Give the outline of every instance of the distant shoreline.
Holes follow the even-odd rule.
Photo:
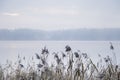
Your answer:
[[[0,29],[0,41],[12,41],[10,40],[17,41],[119,41],[120,39],[120,28],[107,28],[109,29],[105,28],[107,29],[74,29],[64,30],[48,31],[39,30],[27,29],[18,29],[12,30],[4,29]]]

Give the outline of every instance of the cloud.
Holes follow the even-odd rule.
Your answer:
[[[21,14],[17,13],[11,13],[7,12],[9,13],[3,13],[3,15],[10,16],[19,16]]]
[[[79,15],[80,11],[79,13],[79,10],[70,9],[60,8],[56,8],[50,7],[48,8],[34,8],[30,9],[33,11],[31,12],[42,14],[55,15],[71,15],[69,16],[74,15]]]
[[[79,13],[77,11],[70,9],[72,10],[68,9],[58,9],[52,8],[54,9],[46,9],[46,12],[49,14],[56,15],[54,14],[58,15],[56,14],[61,15],[77,15]]]

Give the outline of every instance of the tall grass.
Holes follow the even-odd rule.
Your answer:
[[[18,55],[18,60],[14,63],[7,61],[7,62],[3,68],[3,65],[0,65],[0,80],[120,80],[120,67],[118,64],[117,66],[116,56],[114,52],[114,48],[111,42],[110,44],[110,50],[112,51],[114,59],[112,59],[112,58],[108,56],[104,58],[101,57],[101,55],[97,55],[100,57],[100,61],[96,64],[95,65],[91,58],[86,54],[88,53],[83,53],[79,51],[73,52],[70,46],[67,45],[65,48],[65,51],[61,52],[59,52],[59,54],[55,52],[53,53],[49,53],[49,51],[45,46],[42,50],[40,54],[36,53],[36,60],[38,60],[38,63],[35,63],[33,58],[32,57],[32,62],[27,65],[22,64],[22,61],[24,61],[26,57],[22,58]],[[48,56],[50,56],[50,54],[52,55],[55,62],[55,63],[48,64]],[[104,59],[105,65],[100,62]],[[67,60],[67,65],[65,65],[64,61]],[[116,63],[113,63],[113,60],[115,60]]]

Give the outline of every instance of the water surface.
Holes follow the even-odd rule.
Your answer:
[[[97,61],[98,59],[98,54],[101,54],[102,57],[104,57],[108,55],[112,57],[112,51],[110,49],[110,41],[0,41],[0,63],[2,64],[6,63],[6,60],[9,60],[13,62],[17,60],[18,54],[22,57],[24,57],[24,55],[29,62],[32,57],[36,58],[35,57],[35,53],[41,54],[39,53],[41,53],[41,49],[45,46],[47,47],[50,53],[57,52],[61,52],[61,51],[65,52],[65,46],[68,45],[71,47],[73,52],[80,50],[80,51],[88,54],[93,60],[93,61]],[[116,53],[117,59],[118,64],[120,61],[120,42],[118,41],[112,41],[114,48],[114,52]],[[49,62],[51,59],[50,57],[50,59]]]

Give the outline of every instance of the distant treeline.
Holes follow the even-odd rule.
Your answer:
[[[0,40],[120,40],[120,28],[114,29],[115,28],[112,28],[108,29],[78,29],[68,30],[64,30],[48,31],[39,30],[25,29],[17,29],[13,30],[1,29],[0,32]]]

